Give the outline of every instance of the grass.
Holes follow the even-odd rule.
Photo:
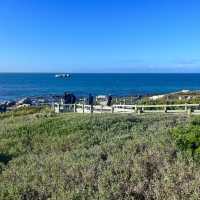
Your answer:
[[[160,114],[135,116],[124,114],[119,115],[101,114],[97,115],[69,114],[64,114],[56,115],[45,109],[35,109],[31,111],[27,109],[7,114],[0,114],[0,200],[41,200],[92,199],[110,200],[123,199],[136,199],[140,200],[147,199],[200,199],[200,171],[199,164],[196,162],[177,145],[177,142],[172,133],[175,127],[179,127],[190,123],[191,119],[183,115],[164,115]]]

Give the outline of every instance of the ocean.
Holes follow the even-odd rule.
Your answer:
[[[67,80],[55,78],[55,74],[42,74],[34,73],[36,74],[14,73],[11,74],[7,73],[0,73],[0,100],[11,100],[18,99],[23,97],[32,96],[37,96],[58,95],[62,94],[66,91],[71,92],[78,96],[87,96],[90,92],[92,95],[109,94],[119,96],[138,95],[155,94],[159,94],[178,91],[183,90],[200,90],[200,74],[71,74],[71,78]]]

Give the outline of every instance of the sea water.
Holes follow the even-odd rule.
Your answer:
[[[32,96],[38,96],[57,95],[62,94],[66,91],[71,92],[78,96],[86,96],[90,93],[93,95],[98,95],[102,94],[107,95],[109,94],[119,96],[137,95],[154,94],[159,94],[173,92],[183,90],[200,90],[200,74],[71,74],[71,78],[67,79],[55,78],[55,74],[49,73],[43,74],[35,73],[31,74],[21,73],[0,73],[0,100],[7,100],[18,99],[23,97]]]

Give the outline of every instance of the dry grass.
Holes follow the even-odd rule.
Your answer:
[[[0,160],[1,164],[0,185],[0,199],[5,200],[42,200],[91,199],[112,200],[121,199],[134,199],[138,200],[149,199],[200,199],[200,172],[199,165],[178,149],[175,142],[171,136],[170,131],[178,125],[185,124],[188,120],[186,116],[166,115],[143,115],[139,116],[127,115],[89,115],[69,114],[55,115],[44,113],[40,113],[30,114],[25,116],[7,117],[0,121]]]

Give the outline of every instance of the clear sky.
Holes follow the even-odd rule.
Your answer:
[[[200,72],[200,0],[0,0],[0,72]]]

